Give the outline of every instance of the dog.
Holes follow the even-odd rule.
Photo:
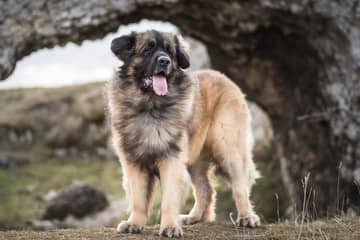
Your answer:
[[[122,166],[123,174],[123,185],[130,202],[130,217],[118,225],[117,231],[123,233],[140,233],[145,225],[150,208],[155,179],[159,179],[161,190],[161,218],[159,235],[169,237],[180,237],[184,234],[180,225],[215,221],[215,192],[212,179],[214,168],[218,169],[231,185],[233,196],[238,212],[236,222],[237,226],[255,227],[260,225],[260,219],[253,209],[250,199],[251,188],[258,175],[252,156],[252,145],[251,116],[244,95],[235,83],[224,75],[214,70],[204,70],[188,73],[183,70],[190,66],[188,46],[180,35],[153,31],[135,32],[114,39],[111,44],[111,50],[123,63],[107,87],[107,98],[113,146]],[[195,200],[195,204],[188,215],[179,215],[188,177],[190,176]]]

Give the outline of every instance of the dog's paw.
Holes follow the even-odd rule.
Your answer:
[[[183,232],[181,227],[178,225],[176,226],[170,227],[160,228],[159,235],[162,236],[171,238],[176,237],[181,237],[183,236]]]
[[[117,232],[120,233],[131,233],[136,234],[141,233],[142,229],[143,231],[143,226],[138,226],[140,225],[133,224],[127,221],[122,221],[117,227]]]
[[[182,224],[187,225],[191,225],[197,223],[199,223],[201,221],[201,217],[199,217],[188,215],[180,215],[180,220]]]
[[[241,216],[237,218],[236,224],[237,226],[248,227],[252,228],[260,226],[260,219],[257,214],[253,213],[248,214],[250,215],[245,216]]]

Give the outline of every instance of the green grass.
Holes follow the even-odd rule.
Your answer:
[[[113,161],[102,161],[98,159],[57,159],[48,157],[47,153],[39,148],[34,147],[33,151],[27,152],[17,152],[15,155],[19,158],[26,158],[30,161],[27,165],[19,167],[13,170],[8,170],[0,169],[0,228],[6,229],[9,228],[14,229],[28,228],[27,222],[30,218],[35,217],[39,218],[45,209],[46,203],[42,197],[50,190],[60,191],[70,186],[74,181],[78,181],[92,185],[109,195],[111,200],[119,199],[125,197],[121,182],[121,178],[120,163]],[[222,178],[217,178],[217,219],[224,220],[228,220],[230,211],[236,213],[236,209],[232,197],[231,191],[228,185]],[[153,197],[153,206],[149,220],[149,224],[155,224],[160,222],[160,208],[161,194],[159,185],[157,182]],[[188,213],[193,205],[194,200],[190,191],[188,197],[182,210],[182,213]],[[268,203],[267,207],[275,211],[275,199],[273,203]],[[264,187],[260,180],[257,187],[261,192]],[[260,213],[264,212],[264,209],[259,209]]]
[[[0,169],[0,227],[7,228],[7,227],[16,228],[24,228],[28,219],[32,217],[39,217],[44,210],[46,204],[42,198],[48,191],[53,190],[59,191],[68,187],[75,181],[89,184],[103,191],[112,198],[118,199],[124,196],[121,184],[120,167],[119,163],[110,161],[88,160],[69,159],[65,161],[60,159],[52,159],[44,160],[31,161],[28,165],[11,170]]]

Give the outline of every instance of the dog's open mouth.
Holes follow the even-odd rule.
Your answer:
[[[165,73],[161,72],[158,73],[153,75],[145,78],[144,81],[145,81],[144,83],[147,87],[152,86],[153,91],[154,89],[155,94],[159,96],[163,96],[167,94],[168,92],[168,86],[166,77]]]

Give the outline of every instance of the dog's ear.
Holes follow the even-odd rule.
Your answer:
[[[176,52],[178,64],[181,68],[185,69],[189,67],[190,66],[189,57],[189,46],[181,36],[175,36],[176,50]]]
[[[125,61],[131,56],[134,50],[135,46],[136,37],[136,33],[134,32],[130,33],[132,34],[122,36],[117,38],[113,39],[111,43],[111,51],[118,57],[122,60]]]

